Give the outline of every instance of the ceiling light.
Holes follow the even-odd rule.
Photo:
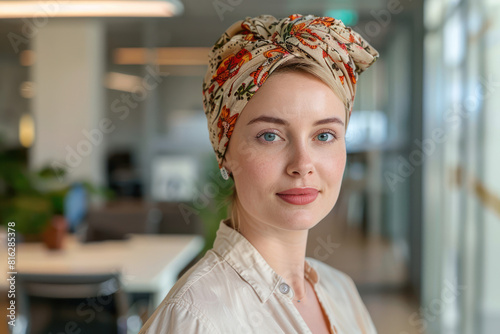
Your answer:
[[[132,93],[136,92],[138,87],[141,87],[142,78],[138,76],[131,75],[115,72],[110,72],[106,75],[105,82],[105,87],[109,89],[118,90]]]
[[[33,1],[0,1],[0,18],[36,18],[45,17],[49,18],[54,17],[169,17],[178,15],[183,12],[183,4],[178,0],[164,0],[148,1],[126,0],[104,1],[88,1],[73,0],[64,2],[54,1],[49,2]]]
[[[22,50],[20,54],[20,64],[23,66],[31,66],[34,64],[35,58],[35,54],[33,50]]]
[[[19,140],[22,146],[28,148],[32,146],[34,140],[35,134],[35,130],[34,121],[30,114],[25,114],[21,116],[19,123]]]
[[[205,47],[165,47],[161,48],[150,49],[144,48],[118,48],[114,50],[113,57],[114,64],[125,65],[142,65],[148,63],[148,51],[153,53],[151,62],[160,65],[208,65],[208,54],[211,48]]]

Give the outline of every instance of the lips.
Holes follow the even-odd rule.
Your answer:
[[[304,195],[317,194],[318,192],[318,190],[314,188],[294,188],[292,189],[291,189],[278,193],[278,195]]]
[[[317,198],[319,191],[313,188],[295,188],[277,193],[278,197],[279,197],[286,202],[296,205],[303,205],[308,204],[312,202]]]

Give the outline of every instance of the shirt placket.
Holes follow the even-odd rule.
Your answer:
[[[310,329],[300,313],[293,305],[293,297],[294,293],[290,286],[285,282],[281,282],[278,287],[279,292],[285,296],[290,300],[292,307],[293,311],[300,320],[301,329],[307,332],[307,333],[311,333]],[[337,328],[339,327],[332,314],[330,309],[326,305],[324,302],[322,290],[317,284],[313,284],[313,287],[318,297],[319,301],[329,320],[330,326],[331,324],[330,331],[334,334],[338,334]]]
[[[300,313],[293,304],[293,299],[294,293],[291,287],[285,282],[281,282],[278,286],[278,293],[283,295],[283,297],[287,298],[289,302],[286,303],[286,305],[297,320],[299,327],[300,325],[299,332],[300,333],[312,334],[307,324]]]
[[[317,286],[317,284],[314,284],[313,287],[315,291],[321,305],[329,320],[331,326],[330,331],[334,334],[338,334],[338,332],[337,328],[339,328],[338,324],[332,314],[331,311],[324,302],[323,296],[323,292],[321,288],[322,287]]]

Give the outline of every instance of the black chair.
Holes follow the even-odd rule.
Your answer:
[[[17,275],[17,280],[19,297],[19,326],[15,332],[20,333],[38,334],[76,332],[97,334],[101,333],[112,334],[127,334],[128,306],[127,297],[121,288],[120,277],[119,273],[72,275],[30,274],[24,273]]]
[[[93,209],[88,212],[86,220],[87,226],[85,241],[87,242],[109,240],[118,240],[127,238],[127,234],[135,234],[156,233],[162,217],[160,210],[149,204],[145,204],[139,201],[119,201],[115,203],[110,203],[101,208]]]
[[[157,233],[162,234],[193,234],[204,235],[205,233],[203,223],[199,216],[195,214],[191,214],[189,210],[191,210],[192,204],[185,202],[156,202],[155,206],[161,213],[161,219],[158,225]]]

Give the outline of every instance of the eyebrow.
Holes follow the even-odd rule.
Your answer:
[[[278,124],[288,126],[289,124],[287,121],[279,118],[267,116],[260,116],[248,122],[247,125],[249,125],[260,122],[264,122]],[[340,124],[344,127],[344,122],[339,119],[338,117],[330,117],[332,118],[328,118],[316,121],[313,125],[313,126],[331,123],[336,123]]]

